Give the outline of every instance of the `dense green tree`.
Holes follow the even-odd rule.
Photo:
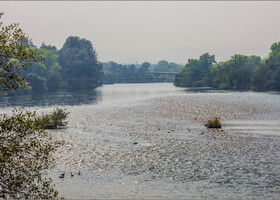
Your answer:
[[[213,67],[211,70],[212,87],[214,88],[225,89],[230,89],[230,84],[229,86],[230,80],[230,76],[229,78],[230,70],[230,69],[226,67],[224,67],[226,63],[222,62],[214,66]]]
[[[168,61],[162,60],[160,61],[159,61],[157,65],[154,67],[154,71],[157,72],[167,72],[169,69],[169,65]]]
[[[149,62],[144,62],[140,65],[142,66],[138,69],[138,74],[139,78],[141,78],[143,82],[151,81],[151,76],[147,73],[149,73],[149,69],[151,65]]]
[[[29,81],[32,88],[32,91],[35,92],[40,93],[48,91],[47,82],[48,81],[44,78],[39,76],[35,73],[28,73],[28,77],[27,75]]]
[[[135,83],[152,82],[152,77],[148,74],[149,70],[150,64],[151,63],[145,62],[138,68],[134,65],[122,65],[112,61],[107,63],[103,63],[104,69],[104,79],[105,83],[111,83],[115,82],[120,83]]]
[[[0,49],[1,47],[0,56],[0,78],[1,76],[0,85],[0,91],[2,94],[10,90],[26,88],[29,84],[27,81],[26,77],[23,76],[22,71],[28,69],[32,64],[34,62],[38,61],[42,59],[37,52],[36,53],[29,44],[31,42],[28,37],[24,34],[22,30],[18,24],[12,24],[8,26],[2,26],[2,21],[0,24]],[[3,14],[4,13],[0,13],[0,19]]]
[[[170,62],[172,63],[167,62],[169,61],[162,60],[158,62],[154,67],[153,71],[158,72],[180,72],[180,69],[181,71],[183,67],[178,64]]]
[[[253,72],[251,80],[251,89],[256,90],[265,90],[265,86],[268,79],[269,81],[269,77],[267,73],[268,69],[268,66],[263,63],[257,66],[253,70]],[[266,89],[268,89],[267,87]]]
[[[36,116],[36,114],[28,111],[20,110],[14,110],[12,116],[8,116],[4,114],[0,114],[0,187],[0,198],[7,199],[53,199],[57,198],[58,192],[54,190],[51,179],[43,178],[43,171],[49,169],[53,164],[52,154],[58,146],[60,144],[53,141],[50,135],[43,131],[44,124],[41,118]],[[0,78],[1,92],[23,88],[28,86],[27,79],[22,75],[22,71],[31,66],[33,62],[41,60],[41,58],[30,45],[30,41],[16,23],[9,26],[4,26],[0,23]]]
[[[47,79],[47,85],[48,91],[56,91],[60,89],[64,89],[66,84],[65,81],[62,80],[62,77],[58,70],[52,69],[47,72],[46,81]]]
[[[275,70],[279,69],[280,67],[280,42],[278,42],[273,44],[272,43],[271,49],[270,47],[271,51],[269,54],[269,56],[266,62],[266,63],[269,67],[270,69]]]
[[[253,76],[252,79],[252,87],[253,89],[262,90],[275,90],[279,91],[280,89],[280,81],[279,77],[280,67],[280,42],[279,42],[272,44],[272,45],[270,49],[271,51],[268,56],[267,59],[264,60],[262,64],[255,68]]]
[[[146,61],[147,62],[143,62],[141,65],[141,67],[144,71],[148,71],[151,65],[150,63]]]
[[[177,74],[174,83],[177,86],[185,87],[204,86],[210,86],[217,89],[250,90],[248,89],[259,90],[280,90],[280,42],[272,44],[271,51],[266,59],[263,60],[258,56],[253,55],[249,56],[238,54],[234,55],[229,60],[215,64],[215,57],[208,54],[204,54],[198,59],[190,59],[181,72]]]
[[[189,59],[187,64],[185,66],[181,72],[176,75],[174,83],[176,86],[185,87],[195,87],[210,86],[211,82],[211,79],[209,78],[210,74],[210,70],[213,66],[213,63],[216,63],[214,54],[213,56],[208,53],[204,53],[206,54],[201,55],[199,59]]]
[[[212,82],[212,87],[220,89],[234,89],[243,90],[250,89],[251,78],[254,67],[259,64],[260,60],[260,58],[256,56],[248,56],[237,54],[239,55],[232,56],[231,59],[225,62],[221,63],[219,63],[216,67],[211,70]]]
[[[272,76],[273,88],[275,90],[280,91],[280,69],[279,69],[275,70],[275,71]]]
[[[46,67],[46,72],[44,76],[43,76],[47,81],[48,92],[49,91],[56,91],[62,89],[64,89],[65,83],[66,85],[65,81],[62,80],[62,77],[61,72],[62,68],[58,62],[58,58],[59,56],[55,46],[47,46],[43,44],[39,50],[39,53],[45,58],[45,62],[44,63]]]
[[[94,88],[98,86],[102,85],[103,79],[102,69],[102,65],[97,59],[97,54],[93,47],[91,42],[85,39],[82,39],[78,37],[74,37],[70,36],[67,39],[62,49],[58,51],[59,53],[59,63],[62,67],[62,74],[63,78],[67,81],[69,89],[77,89]]]
[[[23,199],[55,199],[59,193],[54,190],[51,179],[43,178],[43,170],[49,169],[53,166],[54,162],[51,156],[54,151],[58,147],[59,143],[53,141],[49,134],[45,133],[43,128],[44,124],[41,118],[34,113],[22,110],[14,110],[12,116],[8,116],[0,113],[0,140],[1,144],[0,149],[0,198]]]
[[[54,46],[46,46],[43,42],[42,46],[36,51],[44,58],[44,62],[41,62],[35,63],[30,67],[28,69],[25,73],[28,78],[31,85],[32,91],[37,93],[40,92],[52,91],[56,91],[63,88],[65,84],[66,83],[62,80],[61,71],[61,67],[58,62],[58,59],[59,55]]]
[[[249,57],[247,63],[248,66],[252,68],[254,68],[260,64],[261,64],[262,59],[261,58],[261,57],[254,55],[253,55]]]

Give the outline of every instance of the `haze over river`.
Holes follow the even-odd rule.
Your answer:
[[[39,113],[52,110],[58,106],[65,108],[70,112],[67,129],[49,131],[55,139],[64,140],[65,144],[55,153],[57,164],[55,169],[47,172],[46,176],[53,178],[60,195],[70,199],[110,198],[115,199],[125,198],[134,199],[230,199],[280,199],[280,93],[216,91],[205,88],[176,88],[170,83],[155,83],[151,84],[123,84],[105,85],[94,90],[75,92],[62,92],[1,98],[1,113],[10,113],[13,107],[26,107]],[[207,120],[214,117],[220,117],[223,126],[221,130],[211,130],[203,127]],[[64,179],[57,178],[64,170],[66,174]],[[70,176],[71,171],[75,176]]]

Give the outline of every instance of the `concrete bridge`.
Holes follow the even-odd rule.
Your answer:
[[[179,72],[155,72],[151,71],[147,73],[152,76],[152,78],[159,81],[160,82],[173,82],[175,79],[175,75]]]

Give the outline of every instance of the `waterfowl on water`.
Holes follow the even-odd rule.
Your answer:
[[[58,177],[60,178],[64,178],[65,176],[65,172],[64,172]]]

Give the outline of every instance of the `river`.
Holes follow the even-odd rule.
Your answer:
[[[70,112],[67,128],[62,130],[49,130],[56,140],[62,140],[66,143],[55,153],[56,163],[55,169],[48,171],[47,176],[52,178],[60,195],[68,199],[80,199],[105,198],[118,199],[122,198],[137,199],[263,199],[279,199],[280,192],[280,94],[268,92],[244,92],[218,91],[207,88],[177,88],[169,83],[154,83],[150,84],[123,84],[105,85],[97,89],[78,92],[65,92],[47,93],[43,95],[27,95],[1,98],[1,112],[10,113],[13,107],[24,107],[38,112],[49,111],[58,106],[65,108]],[[221,130],[209,130],[202,125],[209,119],[215,117],[220,117],[223,126]],[[62,171],[66,173],[64,179],[58,178]],[[75,176],[70,176],[71,171]]]

